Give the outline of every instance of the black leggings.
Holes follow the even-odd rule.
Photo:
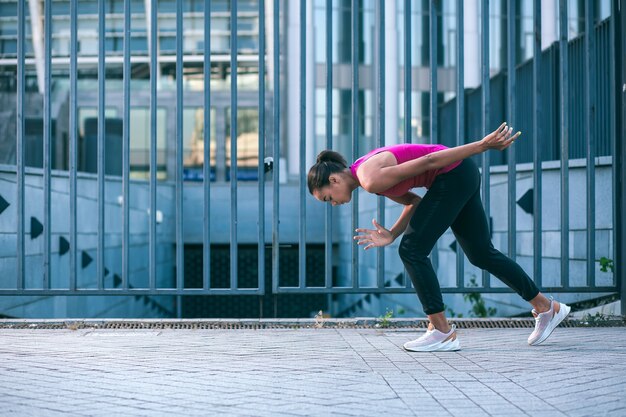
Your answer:
[[[493,274],[528,301],[537,296],[539,291],[535,284],[519,265],[494,248],[490,236],[488,224],[480,196],[480,176],[476,164],[471,159],[467,159],[454,169],[437,177],[412,216],[399,246],[399,254],[412,281],[426,314],[436,314],[444,311],[444,305],[438,280],[428,257],[440,236],[450,227],[459,243],[472,264]]]

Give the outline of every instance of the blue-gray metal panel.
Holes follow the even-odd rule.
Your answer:
[[[183,232],[182,220],[183,212],[183,183],[182,179],[183,167],[183,73],[183,1],[177,1],[176,16],[176,123],[176,200],[175,204],[176,208],[176,285],[178,290],[183,289],[184,285],[184,255]]]
[[[486,136],[490,130],[490,86],[489,33],[489,0],[482,0],[481,19],[482,30],[481,37],[481,61],[482,79],[481,83],[482,99],[482,128],[483,136]],[[485,213],[488,220],[490,217],[490,181],[489,160],[490,154],[489,151],[482,153],[482,196]],[[483,287],[490,288],[490,274],[484,269],[482,273]]]
[[[238,112],[237,91],[237,56],[238,52],[237,39],[237,0],[230,2],[231,8],[230,25],[231,81],[231,96],[230,149],[231,153],[230,158],[230,174],[231,208],[230,241],[230,285],[231,289],[237,288],[238,262],[237,216],[237,182],[238,177],[237,152],[237,116]]]
[[[561,116],[560,121],[561,143],[561,171],[560,173],[561,193],[561,285],[566,288],[569,284],[569,162],[569,113],[568,109],[569,93],[569,70],[568,47],[568,20],[567,0],[559,0],[559,64],[560,72],[559,76],[560,82],[560,110]]]
[[[25,1],[18,1],[17,32],[17,86],[16,125],[16,153],[17,175],[17,266],[16,285],[17,289],[25,289],[25,254],[24,235],[25,231],[24,218],[24,196],[25,192],[24,161],[24,123],[25,67]]]
[[[274,293],[278,292],[279,282],[279,223],[279,189],[280,157],[280,58],[279,54],[280,50],[280,38],[279,34],[280,24],[280,12],[279,1],[273,1],[273,46],[274,50],[273,63],[273,99],[274,103],[273,126],[273,153],[274,157],[273,176],[273,213],[272,236],[272,285]]]
[[[51,279],[50,275],[51,271],[50,265],[51,249],[51,150],[51,63],[52,19],[51,6],[52,0],[45,1],[44,54],[44,89],[43,112],[43,178],[44,200],[44,219],[43,223],[44,231],[43,237],[44,241],[43,246],[43,289],[50,289]]]
[[[105,116],[105,80],[106,76],[105,69],[105,60],[106,56],[105,47],[105,0],[99,0],[98,7],[98,111],[97,152],[97,177],[98,199],[98,220],[96,264],[97,276],[97,284],[99,289],[103,289],[104,273],[104,264],[105,242],[104,230],[105,212]]]
[[[203,289],[206,290],[210,288],[211,284],[211,268],[210,221],[211,211],[210,206],[211,184],[211,168],[210,163],[211,159],[210,142],[211,138],[210,119],[211,108],[210,105],[210,99],[211,89],[210,85],[211,71],[211,48],[210,44],[211,34],[211,0],[204,0],[204,66],[203,70],[204,90],[203,138],[204,146],[203,152],[204,156],[203,169]],[[259,36],[262,41],[264,36]]]
[[[358,106],[358,91],[359,87],[358,68],[359,61],[358,42],[358,24],[359,0],[352,0],[351,15],[351,28],[352,34],[351,38],[352,48],[351,54],[352,66],[352,87],[351,85],[352,107],[351,121],[352,127],[352,161],[358,157],[359,147],[359,129]],[[351,256],[352,284],[353,288],[359,288],[358,258],[358,246],[352,242],[351,247]],[[358,188],[353,192],[352,201],[351,232],[355,230],[358,226],[359,211],[358,196]]]
[[[77,277],[77,178],[77,152],[78,148],[77,133],[77,127],[78,123],[77,114],[77,46],[78,42],[77,35],[77,16],[78,0],[71,0],[70,5],[70,31],[71,35],[70,44],[70,99],[69,122],[69,174],[70,206],[69,223],[70,233],[69,268],[70,272],[69,281],[69,288],[71,292],[76,289]],[[124,202],[124,206],[128,205]]]
[[[150,21],[151,25],[150,30],[150,204],[149,227],[149,284],[150,288],[155,288],[156,284],[156,202],[157,160],[156,156],[157,148],[157,137],[156,124],[157,110],[157,78],[158,74],[157,65],[157,46],[158,42],[157,33],[157,0],[151,0],[150,13]]]
[[[265,209],[265,138],[266,134],[265,125],[265,95],[266,75],[265,62],[266,58],[265,35],[265,0],[259,0],[259,60],[259,128],[258,147],[259,151],[258,174],[258,199],[259,203],[258,222],[258,289],[261,295],[265,293]]]
[[[464,11],[463,0],[457,0],[457,11],[456,22],[457,26],[456,39],[457,50],[456,51],[457,70],[456,89],[457,95],[456,99],[457,109],[457,132],[456,145],[461,147],[465,142],[465,100],[464,77]],[[456,284],[458,288],[464,288],[464,256],[463,249],[457,240],[456,251]]]
[[[306,160],[306,82],[305,84],[306,73],[306,0],[300,0],[300,133],[299,154],[300,184],[299,190],[300,194],[299,245],[299,287],[303,289],[306,285],[306,168],[305,164]]]
[[[326,31],[326,125],[326,149],[332,149],[332,85],[333,81],[332,66],[332,35],[333,31],[332,20],[332,0],[326,0],[326,11],[325,15]],[[333,218],[331,205],[327,203],[325,211],[325,287],[328,288],[332,287],[332,249],[333,241],[332,236]]]
[[[508,0],[507,7],[507,85],[508,107],[507,121],[510,126],[516,127],[516,53],[516,30],[515,6],[516,0]],[[516,241],[517,230],[516,201],[517,184],[516,177],[516,147],[515,144],[508,149],[508,208],[507,212],[508,228],[508,257],[515,261],[517,248]]]
[[[385,146],[385,61],[385,0],[379,0],[378,7],[378,29],[379,41],[378,84],[378,128],[377,147]],[[380,289],[384,287],[385,257],[385,248],[377,248],[377,263],[376,267],[377,285]],[[377,213],[378,221],[385,225],[385,197],[379,196],[377,199]]]
[[[585,90],[586,135],[586,166],[587,164],[586,177],[587,193],[586,206],[587,228],[586,232],[587,264],[587,285],[591,287],[595,285],[595,181],[596,111],[596,94],[595,90],[596,74],[596,70],[594,50],[595,46],[595,19],[594,8],[595,2],[587,1],[585,4],[585,28],[584,43],[585,49]]]
[[[405,44],[404,53],[405,62],[404,71],[404,139],[405,143],[412,143],[411,124],[412,108],[411,104],[412,90],[412,78],[411,39],[412,39],[411,22],[411,4],[410,0],[405,0],[404,3],[404,40]],[[406,285],[409,285],[408,279],[406,279],[407,274],[405,272]]]
[[[542,202],[541,198],[542,194],[542,162],[540,141],[541,135],[541,126],[540,122],[542,107],[541,77],[541,0],[534,0],[533,5],[534,50],[533,59],[533,161],[534,165],[533,186],[534,190],[533,209],[533,246],[534,250],[533,263],[533,278],[535,283],[540,287],[542,279],[541,275],[542,267]]]

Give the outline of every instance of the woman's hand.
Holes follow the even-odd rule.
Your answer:
[[[510,146],[521,134],[519,131],[512,136],[513,128],[508,126],[505,121],[493,132],[486,136],[480,141],[485,150],[492,149],[503,150]]]
[[[364,229],[355,229],[358,234],[354,236],[354,240],[356,240],[359,245],[365,245],[364,250],[374,247],[383,247],[391,244],[394,240],[394,238],[389,230],[380,225],[374,218],[372,222],[376,230]]]

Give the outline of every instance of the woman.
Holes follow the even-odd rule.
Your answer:
[[[357,229],[354,239],[366,249],[387,246],[402,234],[399,253],[430,322],[427,333],[403,346],[410,351],[451,351],[461,349],[454,326],[450,326],[445,316],[441,290],[435,273],[428,257],[439,237],[450,227],[471,263],[496,276],[532,305],[532,313],[536,321],[534,330],[528,339],[529,345],[536,345],[544,341],[554,329],[569,313],[570,307],[545,297],[519,265],[493,247],[485,214],[480,197],[480,176],[477,166],[469,157],[491,149],[505,150],[518,138],[521,132],[512,135],[512,129],[505,123],[480,141],[452,148],[436,145],[403,144],[378,148],[360,158],[348,167],[344,158],[336,152],[327,150],[320,153],[315,164],[308,173],[308,187],[312,195],[320,201],[338,205],[349,202],[353,191],[360,186],[368,192],[384,196],[404,206],[401,215],[391,228],[387,229],[373,219],[374,229]],[[409,190],[416,187],[426,187],[428,190],[423,199]]]

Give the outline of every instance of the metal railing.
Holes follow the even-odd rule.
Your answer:
[[[0,294],[116,295],[137,294],[168,295],[265,294],[265,209],[266,181],[258,181],[258,287],[241,289],[238,283],[238,220],[237,141],[231,140],[230,223],[230,282],[227,289],[212,286],[210,218],[226,214],[212,211],[210,171],[210,146],[204,146],[203,219],[197,226],[203,228],[203,288],[185,288],[183,217],[183,118],[183,10],[181,0],[176,3],[176,164],[174,210],[175,279],[172,287],[157,286],[157,73],[157,9],[155,0],[150,2],[150,151],[148,251],[149,255],[148,287],[136,288],[129,285],[131,200],[129,167],[130,71],[130,0],[124,0],[123,109],[123,168],[122,172],[123,230],[121,242],[121,285],[116,288],[105,287],[105,113],[105,0],[99,0],[98,97],[98,131],[96,288],[81,288],[77,283],[77,115],[77,0],[70,0],[70,102],[69,173],[69,287],[63,288],[51,287],[51,226],[52,220],[50,136],[51,25],[45,24],[44,154],[42,170],[32,170],[43,178],[43,276],[40,288],[26,286],[25,215],[26,195],[25,191],[24,132],[25,2],[18,0],[17,95],[17,157],[15,170],[17,195],[16,288],[0,289]],[[298,286],[290,287],[280,285],[279,275],[281,237],[280,218],[280,155],[284,154],[281,139],[281,17],[280,2],[272,1],[272,71],[272,115],[273,137],[266,136],[265,0],[258,0],[260,40],[258,55],[259,69],[259,136],[258,179],[264,178],[266,140],[271,140],[273,157],[271,236],[272,293],[391,293],[414,292],[405,273],[401,286],[388,286],[385,280],[385,249],[378,249],[376,257],[376,286],[364,286],[359,278],[359,253],[355,245],[351,246],[350,284],[340,286],[333,282],[334,249],[337,245],[333,233],[340,221],[337,210],[326,206],[324,218],[325,269],[324,286],[306,286],[307,238],[306,144],[308,140],[305,120],[306,106],[306,74],[306,1],[289,2],[289,7],[299,7],[300,83],[299,159],[298,266]],[[569,227],[561,227],[561,286],[549,289],[561,292],[615,292],[619,285],[595,285],[595,193],[596,93],[593,82],[597,79],[595,30],[586,30],[584,37],[585,46],[586,188],[587,225],[586,234],[587,266],[585,286],[573,285],[569,279]],[[532,103],[533,182],[534,196],[542,196],[542,106],[541,1],[534,0],[534,43]],[[559,0],[560,161],[569,160],[570,123],[568,81],[567,1]],[[363,153],[359,131],[359,50],[358,33],[360,0],[352,0],[351,17],[352,49],[352,73],[351,156],[354,160]],[[430,142],[439,142],[441,130],[438,124],[437,29],[440,1],[429,0],[430,65]],[[385,146],[385,0],[377,0],[378,43],[377,146]],[[332,1],[326,0],[326,148],[333,148],[332,117],[333,76]],[[204,0],[204,132],[210,132],[211,78],[210,0]],[[508,159],[508,250],[511,257],[516,256],[516,180],[515,147],[511,147]],[[491,109],[489,53],[483,53],[480,61],[482,86],[481,101],[482,134],[488,134],[500,120],[494,120]],[[542,289],[542,198],[533,198],[533,253],[532,277]],[[467,287],[464,281],[464,256],[459,246],[456,261],[456,286],[441,288],[445,292],[510,292],[508,288],[492,287],[489,274],[484,271],[481,287]],[[230,34],[231,50],[231,138],[237,138],[237,31]],[[464,94],[456,94],[456,145],[465,143],[467,106]],[[507,121],[515,126],[516,95],[521,94],[513,69],[507,77]],[[508,68],[515,68],[516,33],[513,0],[508,0]],[[490,208],[490,158],[486,152],[482,157],[482,198],[488,216]],[[463,0],[457,0],[457,62],[464,63]],[[404,40],[404,91],[412,92],[411,35]],[[568,165],[563,162],[560,166],[561,202],[568,202],[569,188]],[[359,226],[361,214],[358,189],[351,202],[351,231]],[[615,112],[611,112],[607,130],[612,140],[613,156],[618,155]],[[611,2],[612,11],[609,23],[609,50],[615,52],[615,2]],[[489,19],[482,19],[481,51],[489,51]],[[404,22],[406,33],[411,34],[411,0],[404,0]],[[616,85],[615,57],[609,53],[609,85]],[[464,92],[464,67],[459,64],[456,78],[457,92]],[[376,197],[376,213],[379,218],[385,218],[385,203],[383,197]],[[411,117],[404,117],[404,141],[411,142]],[[561,225],[569,225],[569,205],[561,204]],[[232,1],[230,25],[237,28],[237,1]],[[585,21],[594,22],[592,2],[586,1]],[[51,22],[51,0],[46,0],[44,12],[45,22]],[[412,115],[410,94],[405,94],[404,115]],[[612,165],[612,183],[617,187],[619,176],[617,164]],[[613,209],[613,242],[617,242],[616,213]],[[615,110],[616,91],[601,92],[608,95]],[[489,10],[489,0],[481,0],[482,16]],[[617,260],[618,245],[614,244],[613,259]]]

